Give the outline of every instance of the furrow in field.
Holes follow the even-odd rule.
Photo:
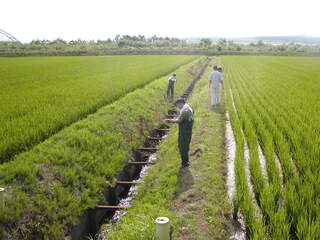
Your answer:
[[[291,159],[287,157],[286,159],[286,163],[290,162],[289,163],[291,162],[289,160]],[[250,102],[258,102],[256,100],[252,99],[251,98]],[[281,203],[282,201],[278,203],[281,205],[283,204]],[[292,176],[293,175],[289,176],[287,176],[291,178]],[[247,93],[247,96],[251,94]],[[274,172],[276,172],[275,170]],[[287,165],[288,167],[288,164]],[[290,166],[290,165],[289,164],[289,166]]]
[[[295,161],[298,161],[301,156],[296,154],[300,154],[294,150],[301,145],[306,149],[305,154],[309,156],[310,158],[314,158],[317,154],[312,154],[316,151],[312,146],[310,136],[313,136],[313,131],[308,131],[309,127],[305,127],[305,125],[297,116],[294,112],[290,111],[287,109],[279,109],[279,104],[275,104],[272,100],[274,100],[273,98],[269,99],[265,98],[263,102],[265,108],[268,110],[272,109],[273,111],[268,112],[275,118],[276,122],[280,122],[281,126],[280,128],[284,133],[289,140],[291,144],[291,152],[293,153]],[[304,165],[304,162],[300,162],[295,163],[299,166],[300,171],[304,171],[305,167],[309,167],[309,165]],[[258,89],[253,89],[250,91],[256,94],[259,93]],[[250,83],[250,87],[254,86],[254,83]],[[257,96],[256,99],[260,99]],[[296,137],[299,136],[299,138]]]
[[[310,195],[306,195],[302,196],[299,194],[299,190],[298,192],[294,192],[290,191],[291,192],[287,192],[287,195],[294,195],[290,197],[290,202],[287,201],[287,206],[289,210],[289,215],[294,216],[296,215],[295,211],[292,211],[292,204],[296,205],[298,203],[296,203],[297,199],[306,198],[310,198]],[[291,140],[292,152],[295,152],[297,145],[293,144],[295,143],[297,138],[296,137],[297,135],[292,134],[292,129],[288,128],[285,124],[289,123],[288,122],[288,121],[285,122],[281,122],[283,123],[282,125],[284,129],[286,129],[287,134],[294,140]],[[306,166],[305,163],[307,162],[301,162],[301,160],[298,163],[297,161],[300,157],[300,159],[304,159],[300,154],[300,156],[295,153],[293,156],[295,157],[296,161],[298,164],[300,171],[301,175],[300,176],[302,177],[306,174],[303,174],[305,168],[311,166]],[[296,216],[296,220],[292,221],[293,223],[293,229],[296,229],[303,220],[301,217]],[[299,179],[298,181],[294,180],[296,181],[291,181],[296,187],[300,189],[301,187],[304,188],[302,183],[299,183]],[[296,173],[295,168],[296,170],[295,164],[293,164],[293,168]],[[292,164],[292,161],[290,157],[289,160]],[[296,124],[293,129],[297,126]],[[291,120],[293,119],[289,120],[289,121],[293,121]],[[301,135],[298,137],[302,137]],[[296,199],[296,200],[292,200],[292,199]],[[276,116],[279,117],[279,115]],[[300,164],[302,163],[303,165]]]
[[[283,192],[272,188],[270,193],[278,192],[282,192],[283,199],[279,198],[275,199],[278,205],[284,207],[287,217],[291,224],[290,235],[298,237],[300,239],[317,239],[319,235],[315,227],[319,221],[318,213],[319,205],[316,200],[319,192],[319,184],[315,177],[317,174],[315,170],[320,166],[317,157],[320,149],[316,147],[319,143],[317,136],[318,133],[316,125],[312,124],[308,127],[308,122],[316,123],[311,116],[309,121],[304,121],[304,115],[303,106],[307,107],[306,102],[308,98],[312,104],[314,98],[311,91],[307,88],[310,94],[303,99],[299,94],[305,94],[304,90],[301,90],[302,83],[311,86],[313,79],[305,79],[303,83],[301,80],[308,74],[308,71],[294,75],[294,80],[289,79],[292,75],[285,76],[281,72],[277,73],[277,64],[272,65],[268,62],[262,63],[267,58],[249,57],[256,60],[257,64],[253,62],[251,66],[242,63],[241,61],[234,62],[230,61],[230,67],[242,69],[245,73],[241,73],[234,77],[235,82],[242,85],[243,96],[241,104],[247,105],[248,112],[253,122],[264,152],[266,153],[267,165],[268,171],[268,159],[275,159],[269,163],[275,162],[276,168],[271,166],[268,172],[269,177],[272,182],[282,182],[282,173],[283,175]],[[283,77],[283,81],[278,84],[272,82],[270,75],[260,76],[261,69],[266,68],[270,74],[270,67],[275,69],[272,76]],[[279,166],[273,152],[277,153],[282,168],[278,167]],[[277,222],[277,220],[271,218],[270,223],[271,227],[276,230],[275,225],[271,221]],[[268,194],[262,198],[268,205]],[[285,89],[286,83],[292,83],[289,89]],[[280,231],[287,228],[278,228],[278,234],[285,234]],[[289,68],[284,65],[280,67],[288,68],[282,72],[288,73]],[[270,92],[275,93],[273,97],[266,95]],[[251,71],[259,64],[258,71]],[[316,109],[312,106],[308,110]],[[241,91],[241,86],[236,89]],[[239,81],[239,79],[245,79],[245,81]],[[292,154],[294,162],[292,161],[291,154]],[[298,105],[299,109],[295,111]],[[298,168],[299,174],[296,173]],[[292,94],[293,98],[289,98]],[[297,102],[295,98],[299,98]],[[243,58],[244,62],[247,60]]]
[[[257,108],[259,107],[253,105],[255,104],[250,105],[254,99],[249,100],[251,95],[250,96],[250,91],[246,91],[247,87],[243,84],[243,92],[248,100],[247,105],[248,105],[247,109],[249,109],[247,112],[249,117],[252,121],[256,133],[260,143],[258,145],[258,150],[261,168],[264,175],[269,177],[271,183],[275,184],[279,184],[279,177],[280,173],[276,169],[274,157],[274,145],[270,133],[266,130],[264,122],[260,119]],[[263,150],[267,154],[264,156]],[[245,100],[243,97],[242,99],[243,103]],[[264,147],[262,148],[260,144]]]
[[[264,182],[263,178],[268,175],[270,179],[272,184],[275,179],[277,179],[277,174],[273,175],[274,169],[274,155],[272,160],[268,157],[265,170],[265,163],[260,161],[266,159],[262,155],[262,150],[259,144],[257,144],[258,139],[255,133],[255,121],[251,117],[250,110],[251,112],[252,108],[247,108],[241,109],[242,106],[245,100],[241,95],[243,91],[243,86],[239,83],[244,81],[238,81],[235,88],[238,90],[238,93],[234,100],[238,102],[236,105],[237,106],[240,119],[242,119],[242,123],[244,127],[244,132],[247,137],[249,145],[250,151],[256,154],[251,154],[250,162],[251,166],[250,170],[253,177],[254,188],[257,195],[257,199],[263,213],[264,217],[269,224],[268,224],[271,235],[276,238],[279,237],[288,237],[288,227],[289,226],[285,227],[286,224],[285,215],[283,215],[283,210],[279,212],[270,212],[274,207],[276,203],[272,203],[272,198],[278,194],[274,194],[274,187],[275,185],[268,185],[268,181]],[[281,233],[276,229],[280,228],[276,223],[277,220],[279,224],[279,219],[282,224],[281,228],[283,229]],[[273,192],[273,197],[271,197],[269,194]],[[278,216],[276,221],[275,216]],[[242,77],[239,79],[243,79],[243,75]],[[276,178],[272,178],[274,175]],[[276,183],[280,183],[277,180]],[[271,147],[272,154],[273,152]],[[273,191],[269,191],[272,189]],[[268,198],[267,196],[268,191]]]
[[[266,166],[266,157],[265,157],[262,149],[259,143],[258,145],[258,151],[259,159],[260,167],[262,171],[262,174],[267,181],[266,183],[268,186],[268,176]]]
[[[245,168],[244,152],[245,146],[241,125],[238,117],[236,108],[233,107],[232,96],[230,91],[226,91],[227,98],[226,99],[227,103],[227,107],[229,110],[230,118],[236,141],[236,152],[235,165],[236,187],[236,197],[234,201],[234,214],[236,218],[238,212],[240,211],[243,215],[246,226],[246,230],[248,238],[257,239],[263,239],[266,234],[266,230],[262,222],[262,220],[257,213],[257,206],[254,202],[254,197],[249,193],[250,191],[248,185],[249,180]],[[228,82],[226,82],[226,89],[229,89]]]
[[[256,195],[254,189],[252,179],[253,181],[250,171],[250,153],[248,145],[246,139],[245,134],[242,128],[240,128],[244,143],[243,155],[244,165],[246,176],[247,181],[248,189],[253,201],[255,206],[257,210],[258,213],[259,211],[259,207],[257,202]],[[238,113],[234,100],[233,94],[231,89],[229,89],[230,91],[231,100],[232,106],[237,118],[239,119]]]
[[[275,129],[274,123],[273,122],[268,115],[265,114],[266,109],[270,109],[263,105],[262,106],[260,99],[254,97],[253,95],[256,91],[256,89],[250,89],[252,85],[252,84],[248,85],[242,85],[243,89],[248,91],[244,92],[248,101],[246,102],[253,106],[248,107],[249,111],[248,111],[250,115],[255,117],[253,119],[257,119],[257,115],[262,116],[263,122],[263,124],[260,124],[256,125],[257,132],[260,134],[260,141],[265,143],[269,145],[269,147],[272,147],[273,143],[269,141],[269,133],[264,130],[264,124],[267,124],[271,133],[278,133],[279,131]],[[276,142],[281,140],[282,145],[284,142],[283,141],[284,137],[282,136],[278,137]],[[277,151],[280,152],[288,152],[288,150],[287,150],[282,146],[281,151]],[[290,170],[289,169],[290,176],[292,172],[291,170]],[[278,148],[279,146],[281,144],[278,144]],[[253,113],[257,114],[253,115]],[[288,156],[287,161],[289,158]],[[252,111],[249,110],[252,109]],[[271,154],[270,157],[271,159]]]
[[[283,159],[283,164],[287,165],[287,168],[286,166],[288,172],[287,177],[292,177],[290,176],[294,173],[293,172],[297,173],[296,169],[297,169],[295,164],[292,160],[292,150],[291,152],[292,147],[285,142],[287,137],[288,136],[286,132],[283,132],[283,128],[281,127],[288,121],[280,121],[280,125],[278,121],[272,121],[271,118],[275,117],[279,117],[279,114],[275,115],[271,112],[267,110],[261,110],[263,109],[275,109],[270,106],[266,108],[267,106],[262,103],[260,106],[262,107],[260,107],[253,103],[253,106],[262,117],[264,125],[270,125],[266,127],[268,128],[271,134],[275,135],[277,136],[273,136],[275,143],[278,142],[278,154],[282,154],[283,156],[284,151],[287,158]],[[260,104],[261,102],[257,99],[253,97],[252,96],[251,101],[255,101],[255,103]],[[251,96],[249,92],[247,92],[247,96]],[[288,167],[288,163],[292,165]],[[251,90],[251,92],[253,91],[255,90]],[[287,145],[287,147],[284,146]]]
[[[226,181],[228,192],[228,196],[231,203],[231,205],[234,199],[236,189],[235,188],[236,184],[235,183],[235,175],[234,164],[236,153],[236,146],[234,134],[231,126],[229,113],[227,111],[226,116],[226,128],[225,132],[227,156],[227,176]]]
[[[250,150],[249,153],[249,160],[250,158],[249,164],[250,174],[251,178],[254,188],[255,195],[259,204],[261,191],[264,187],[266,183],[266,180],[264,179],[262,170],[260,167],[260,161],[258,153],[258,148],[257,139],[250,124],[250,121],[247,116],[245,110],[240,103],[241,101],[238,94],[234,95],[233,96],[233,97],[237,111],[238,117],[240,121],[242,126],[241,127],[242,131],[247,143]]]
[[[291,178],[291,176],[297,171],[293,170],[296,168],[294,163],[292,162],[291,157],[290,148],[286,142],[285,137],[280,130],[271,119],[273,115],[269,111],[267,114],[266,109],[271,109],[269,108],[268,108],[262,104],[259,98],[255,98],[252,93],[254,93],[256,89],[252,89],[249,91],[250,87],[248,85],[248,91],[245,92],[246,96],[247,97],[249,102],[252,106],[252,109],[255,109],[258,114],[260,115],[263,120],[263,123],[267,126],[266,130],[273,134],[273,139],[275,146],[275,152],[277,152],[277,154],[281,155],[281,161],[283,166],[286,170],[286,179]],[[263,142],[263,140],[260,135],[261,142]],[[268,137],[265,137],[266,140],[268,140]]]
[[[250,171],[250,151],[248,145],[245,140],[244,149],[244,165],[247,178],[247,182],[250,195],[251,195],[255,206],[257,210],[257,212],[261,217],[261,210],[257,201],[257,199],[253,185],[255,184],[252,181],[252,177]]]
[[[278,168],[279,171],[280,181],[282,185],[284,181],[283,180],[283,172],[282,167],[278,156],[275,152],[274,154],[275,162]]]

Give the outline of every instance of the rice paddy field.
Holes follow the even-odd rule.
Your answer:
[[[189,101],[195,112],[195,122],[190,154],[191,166],[185,170],[179,168],[180,160],[176,141],[179,129],[173,126],[157,147],[157,160],[151,165],[148,173],[137,186],[137,193],[133,194],[131,205],[119,222],[105,222],[99,239],[155,239],[154,219],[161,215],[170,217],[174,228],[173,237],[178,240],[226,240],[316,240],[320,238],[320,60],[316,57],[242,56],[201,57],[196,56],[110,56],[106,57],[56,57],[0,58],[0,187],[6,190],[0,192],[0,240],[76,239],[72,231],[86,214],[99,205],[113,205],[107,199],[106,189],[116,189],[117,176],[134,157],[137,150],[154,129],[158,128],[172,104],[166,97],[167,77],[175,71],[178,77],[175,93],[177,97],[198,80]],[[217,64],[223,67],[224,82],[220,107],[212,108],[209,100],[208,79],[212,66]],[[233,227],[235,219],[239,220],[242,227],[240,236]]]
[[[183,56],[179,57],[154,56],[148,57],[132,56],[114,57],[122,67],[109,69],[109,71],[116,71],[115,78],[119,83],[110,83],[111,79],[106,77],[108,85],[118,86],[124,93],[126,86],[120,83],[122,80],[132,87],[142,86],[142,80],[149,83],[140,88],[130,92],[108,104],[100,108],[94,113],[71,124],[52,136],[28,150],[16,155],[11,160],[0,164],[0,186],[6,190],[0,193],[0,239],[28,240],[43,239],[70,239],[71,231],[80,222],[80,217],[85,215],[88,209],[94,209],[97,204],[110,204],[104,194],[106,189],[114,185],[116,176],[128,162],[133,150],[147,137],[150,132],[160,121],[160,117],[165,114],[170,105],[166,97],[167,78],[173,69],[179,77],[176,87],[176,94],[182,94],[185,88],[190,85],[194,78],[205,65],[205,58]],[[111,97],[113,93],[117,93],[117,88],[104,87],[104,82],[100,82],[100,87]],[[81,93],[92,86],[87,82],[83,84],[83,89],[74,93],[76,98],[80,93],[79,100],[86,101],[86,97],[81,98]],[[124,68],[129,60],[136,60],[137,65],[129,70]],[[137,74],[138,70],[147,72],[148,78],[143,73]],[[97,57],[97,61],[110,59]],[[75,105],[76,109],[81,109],[82,105]],[[40,119],[46,120],[46,115],[42,115]],[[61,110],[63,114],[68,114],[67,110]],[[111,56],[109,66],[113,66]],[[35,101],[36,107],[42,104]],[[126,78],[125,75],[137,77]],[[25,62],[33,60],[25,58]],[[123,69],[127,74],[120,73]],[[94,91],[102,90],[97,87]],[[48,88],[47,94],[51,93]],[[124,65],[120,62],[124,60]],[[102,69],[95,70],[108,71]]]
[[[195,56],[100,56],[98,57],[41,57],[19,58],[0,58],[0,156],[0,163],[10,160],[15,154],[26,150],[47,138],[63,128],[95,111],[101,107],[114,101],[129,92],[173,71],[178,67],[193,60]]]
[[[236,143],[235,166],[236,192],[233,200],[235,209],[235,214],[239,213],[243,215],[247,230],[247,234],[250,239],[320,239],[320,197],[320,172],[320,68],[320,58],[296,57],[281,57],[227,56],[220,59],[223,65],[226,82],[225,90],[228,111]]]

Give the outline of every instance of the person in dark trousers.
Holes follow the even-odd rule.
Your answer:
[[[171,99],[171,102],[174,98],[174,86],[176,82],[176,74],[174,73],[173,75],[168,78],[167,94],[167,98],[170,99]]]
[[[181,98],[180,98],[175,102],[175,106],[179,109],[180,109],[180,114],[178,118],[174,119],[166,119],[165,121],[169,123],[178,123],[179,125],[179,131],[178,144],[179,150],[181,157],[182,162],[181,165],[183,167],[188,167],[189,165],[189,146],[191,141],[194,116],[192,108],[186,103],[185,99]]]

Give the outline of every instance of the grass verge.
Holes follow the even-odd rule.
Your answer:
[[[155,239],[155,218],[162,216],[169,217],[174,228],[174,239],[226,239],[228,235],[229,221],[226,217],[231,212],[228,205],[225,181],[225,158],[223,152],[223,135],[225,119],[223,114],[219,111],[212,111],[209,106],[207,72],[197,84],[190,101],[195,111],[195,122],[191,147],[191,166],[187,169],[180,169],[180,157],[177,150],[177,128],[172,128],[169,137],[162,143],[156,166],[149,169],[148,175],[144,179],[144,183],[140,185],[128,214],[121,221],[114,225],[110,233],[104,238],[113,240],[146,239]]]

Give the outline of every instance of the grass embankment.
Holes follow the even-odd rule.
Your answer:
[[[106,235],[106,239],[122,240],[155,239],[155,219],[160,216],[166,216],[170,218],[174,228],[174,239],[222,239],[228,239],[228,221],[227,217],[230,212],[227,199],[225,179],[225,159],[223,147],[225,119],[224,114],[212,110],[209,105],[208,76],[210,68],[197,84],[190,101],[195,113],[195,122],[190,152],[194,153],[190,158],[191,166],[186,169],[180,169],[180,157],[177,150],[177,127],[173,127],[168,137],[161,145],[161,149],[158,155],[157,164],[151,168],[138,189],[127,215],[114,225],[110,234]]]
[[[29,151],[16,156],[14,160],[0,165],[0,186],[6,188],[6,192],[0,194],[0,229],[1,239],[33,239],[62,239],[73,225],[77,223],[78,218],[86,209],[95,205],[100,198],[105,187],[123,167],[132,151],[146,136],[148,132],[159,122],[160,117],[165,113],[169,106],[165,96],[167,75],[140,89],[128,94],[119,100],[101,109],[96,113],[70,126]],[[176,70],[180,80],[176,87],[177,95],[181,93],[192,81],[196,72],[205,62],[203,57],[201,62],[197,61],[198,67],[193,67],[197,62],[190,63]]]
[[[112,102],[129,92],[173,71],[182,65],[194,60],[197,56],[108,56],[106,57],[43,57],[21,58],[0,58],[0,113],[0,163],[10,160],[16,154],[26,150],[44,140],[63,128],[96,111],[103,106]]]

